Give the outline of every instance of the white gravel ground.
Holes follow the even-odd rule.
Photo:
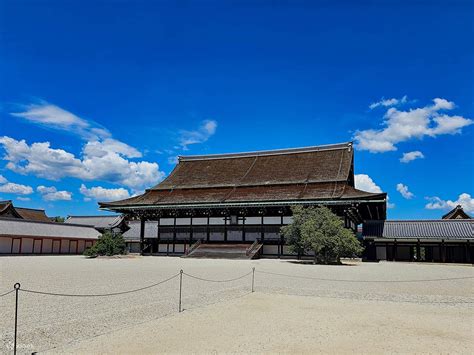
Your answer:
[[[78,256],[0,257],[0,294],[10,290],[15,282],[20,282],[23,289],[63,293],[108,293],[143,287],[177,274],[181,268],[187,273],[210,279],[229,279],[249,273],[256,266],[255,294],[249,294],[251,287],[251,275],[229,283],[212,283],[183,277],[183,313],[178,314],[179,277],[159,286],[130,294],[91,298],[61,297],[20,292],[18,342],[20,353],[50,351],[91,352],[271,352],[394,352],[469,353],[474,346],[474,270],[471,266],[397,263],[355,263],[350,266],[316,266],[281,260],[216,260],[157,257],[134,257],[123,259],[88,259]],[[0,352],[9,352],[13,340],[14,293],[0,298]],[[294,278],[262,272],[303,276]],[[298,331],[298,325],[311,329],[306,332]]]

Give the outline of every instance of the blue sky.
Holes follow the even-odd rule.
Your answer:
[[[355,166],[359,188],[389,193],[389,218],[437,218],[459,202],[472,214],[474,210],[473,185],[474,97],[473,1],[376,1],[239,1],[4,1],[0,2],[0,159],[0,199],[11,199],[19,206],[45,208],[49,215],[97,214],[97,200],[127,197],[155,184],[172,170],[176,155],[216,153],[307,146],[355,140],[356,148]]]

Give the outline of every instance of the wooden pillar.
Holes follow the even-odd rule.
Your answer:
[[[162,218],[158,217],[157,222],[157,248],[158,248],[157,252],[159,253],[160,249],[161,231],[160,220]]]
[[[396,261],[397,259],[398,254],[397,251],[398,247],[397,249],[397,241],[395,238],[394,242],[393,251],[393,260]]]
[[[261,216],[261,241],[263,244],[264,240],[264,218],[265,217]]]
[[[145,219],[144,217],[140,217],[140,255],[143,255],[144,251],[144,241],[145,223]]]
[[[244,243],[246,239],[245,226],[246,218],[244,215],[242,218],[242,240]]]
[[[190,247],[193,243],[193,218],[191,215],[190,220],[190,232],[189,230],[190,236],[189,245]]]
[[[227,214],[224,218],[224,241],[226,242],[228,238],[228,233],[227,226],[228,218]]]
[[[207,217],[206,234],[207,232],[206,239],[208,243],[210,240],[210,216]]]
[[[444,264],[446,261],[446,248],[445,244],[444,239],[442,239],[441,244],[441,249],[440,251],[441,255],[441,259]]]
[[[282,214],[280,224],[280,237],[278,253],[279,253],[279,257],[280,259],[283,254],[283,249],[284,239],[282,235],[281,234],[281,227],[283,227],[284,222],[284,218]]]
[[[421,250],[420,241],[421,240],[417,239],[416,252],[417,256],[417,260],[418,262],[421,261]]]
[[[470,242],[468,239],[467,242],[465,244],[465,261],[466,263],[470,263],[471,262],[470,257]]]
[[[177,234],[176,231],[176,216],[174,217],[173,232],[173,242],[172,251],[174,255],[175,252],[175,247]]]

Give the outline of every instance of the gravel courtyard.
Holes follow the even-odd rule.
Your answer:
[[[177,275],[181,268],[187,274],[203,279],[222,280],[246,276],[230,282],[209,282],[183,275],[183,312],[178,314],[179,276],[160,285],[132,293],[102,297],[69,297],[20,292],[18,343],[19,353],[45,352],[100,353],[184,353],[232,352],[236,353],[289,352],[312,353],[375,353],[380,352],[471,353],[474,345],[474,270],[471,266],[397,263],[355,263],[345,266],[312,266],[288,260],[220,260],[155,257],[131,257],[120,259],[86,259],[80,256],[24,256],[20,257],[0,257],[0,295],[10,290],[15,282],[20,282],[22,289],[67,294],[104,294],[130,290],[150,285]],[[0,353],[10,352],[13,342],[14,292],[0,298]],[[255,292],[251,293],[251,268],[255,267]]]

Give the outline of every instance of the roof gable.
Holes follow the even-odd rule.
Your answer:
[[[456,207],[444,215],[443,214],[442,219],[471,219],[471,218],[463,209],[461,205],[457,205]]]

